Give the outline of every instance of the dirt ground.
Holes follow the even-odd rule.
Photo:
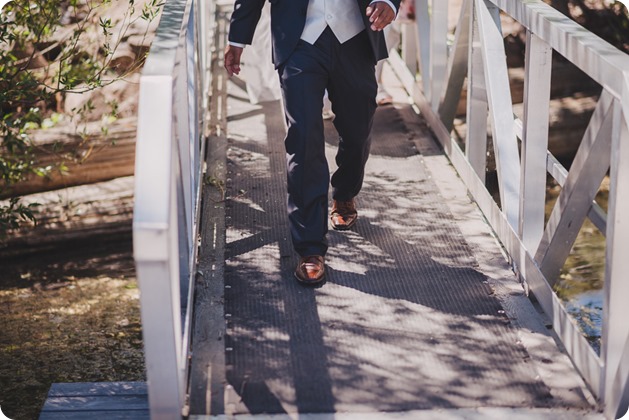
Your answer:
[[[139,292],[135,276],[130,234],[108,238],[99,238],[68,244],[62,244],[53,252],[0,261],[0,405],[4,414],[12,419],[37,419],[51,384],[58,382],[145,381],[139,305]]]

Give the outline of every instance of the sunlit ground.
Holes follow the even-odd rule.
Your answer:
[[[139,296],[132,259],[130,237],[101,242],[65,245],[54,252],[21,259],[1,262],[0,283],[0,323],[2,327],[0,338],[0,405],[7,416],[13,419],[36,419],[52,382],[145,381],[139,306]]]

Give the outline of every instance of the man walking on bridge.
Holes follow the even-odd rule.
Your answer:
[[[273,61],[278,72],[284,101],[287,130],[285,145],[287,154],[288,216],[293,245],[300,258],[294,275],[301,283],[318,284],[324,280],[325,272],[324,257],[327,250],[327,216],[330,175],[326,158],[322,114],[324,93],[327,89],[335,116],[334,125],[339,134],[339,145],[336,160],[338,167],[331,179],[333,203],[330,218],[332,228],[339,230],[348,230],[356,223],[357,215],[354,198],[361,189],[370,146],[370,133],[376,105],[377,85],[374,72],[376,62],[388,56],[382,31],[395,17],[401,0],[269,0],[271,4],[271,26],[273,50]],[[225,67],[230,76],[240,72],[240,59],[244,46],[251,43],[265,0],[236,0],[229,31],[229,44],[225,51]]]

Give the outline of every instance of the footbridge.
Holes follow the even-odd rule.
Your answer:
[[[318,289],[298,285],[292,275],[297,260],[290,243],[285,213],[284,125],[280,102],[250,105],[243,80],[226,78],[221,61],[231,5],[229,1],[168,0],[142,76],[137,150],[134,245],[140,289],[150,414],[153,419],[255,418],[370,419],[397,418],[420,419],[615,419],[626,413],[629,402],[629,66],[629,57],[539,0],[415,0],[416,22],[402,25],[402,46],[391,52],[383,77],[395,104],[378,108],[364,189],[358,198],[360,219],[352,232],[330,232],[327,283]],[[589,339],[556,292],[561,270],[586,220],[605,237],[599,341]],[[548,149],[554,57],[575,66],[600,87],[593,112],[569,168]],[[503,26],[506,16],[524,28],[526,38],[522,98],[516,101],[506,58]],[[333,121],[326,123],[326,151],[333,166],[336,140]],[[603,180],[609,184],[609,201],[603,206],[595,200]],[[553,205],[545,197],[549,181],[561,191]]]

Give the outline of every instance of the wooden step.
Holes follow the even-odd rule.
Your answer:
[[[150,419],[148,401],[147,384],[143,382],[103,382],[101,383],[56,383],[52,385],[45,403],[40,414],[39,420],[75,419],[106,420]]]

